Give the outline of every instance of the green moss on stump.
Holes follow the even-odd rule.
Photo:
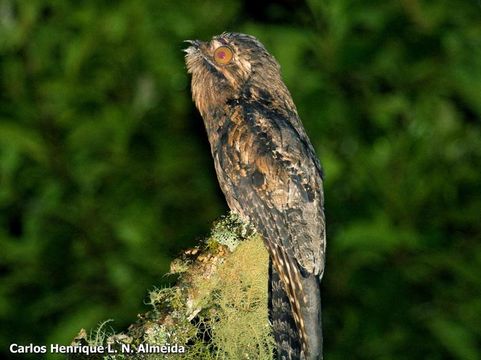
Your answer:
[[[176,344],[185,346],[186,351],[183,355],[175,354],[171,357],[186,359],[271,359],[273,346],[267,314],[267,272],[268,256],[260,237],[234,215],[230,214],[215,222],[210,237],[194,248],[186,251],[171,263],[170,275],[178,277],[176,284],[172,287],[154,290],[149,293],[149,303],[151,310],[138,316],[136,323],[132,324],[124,334],[106,333],[104,324],[90,335],[82,330],[72,344],[85,345],[102,345],[110,344],[120,350],[122,344],[130,344],[134,352],[140,344],[158,345]],[[167,357],[162,354],[142,354],[129,355],[128,359],[159,359]],[[125,359],[125,354],[113,355],[97,355],[98,359]],[[81,359],[83,356],[75,355],[70,359]],[[89,359],[96,358],[91,355]]]

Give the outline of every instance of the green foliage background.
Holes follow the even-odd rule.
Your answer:
[[[324,284],[325,344],[327,359],[481,359],[481,6],[478,1],[402,0],[212,1],[134,1],[0,0],[0,352],[8,357],[9,343],[68,343],[81,327],[90,329],[103,320],[114,317],[117,330],[134,320],[149,289],[161,285],[171,257],[207,233],[210,223],[227,209],[218,189],[202,122],[190,99],[189,81],[183,61],[183,39],[206,39],[225,30],[255,34],[280,61],[284,77],[324,167],[329,256]]]

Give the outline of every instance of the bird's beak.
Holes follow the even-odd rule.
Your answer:
[[[202,42],[198,40],[185,40],[183,41],[192,45],[182,51],[186,52],[188,54],[189,54],[199,49]]]
[[[184,42],[186,42],[196,47],[199,47],[201,43],[201,41],[197,40],[184,40]]]

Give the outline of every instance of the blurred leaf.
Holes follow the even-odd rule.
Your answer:
[[[480,359],[479,350],[475,340],[469,331],[468,331],[462,326],[439,316],[435,318],[430,322],[429,327],[435,336],[439,338],[440,342],[444,347],[446,351],[450,353],[457,359],[469,359],[471,360]]]
[[[35,131],[29,130],[23,127],[6,122],[4,120],[0,120],[0,145],[4,147],[13,148],[27,156],[39,162],[45,163],[47,159],[47,148],[42,138]]]

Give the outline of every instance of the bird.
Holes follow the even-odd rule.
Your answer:
[[[258,39],[251,35],[232,32],[224,32],[208,41],[186,40],[190,45],[184,50],[187,71],[191,76],[192,99],[203,118],[219,184],[230,210],[250,224],[262,237],[269,256],[268,304],[269,316],[273,336],[276,344],[274,354],[275,359],[322,359],[323,355],[321,316],[321,281],[324,273],[326,249],[326,231],[324,211],[323,174],[320,162],[303,126],[292,98],[282,79],[279,64]]]

